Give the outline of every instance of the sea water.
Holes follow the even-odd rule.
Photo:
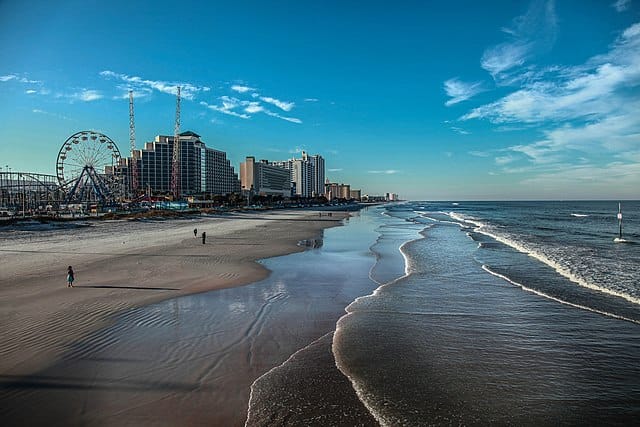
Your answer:
[[[72,347],[60,364],[60,370],[77,372],[79,381],[89,371],[94,379],[91,387],[78,384],[84,406],[108,401],[117,415],[149,422],[167,421],[163,415],[128,407],[127,393],[152,393],[167,397],[182,393],[187,415],[193,411],[224,412],[237,416],[247,409],[247,425],[284,424],[315,425],[586,424],[632,425],[640,418],[640,243],[640,211],[639,202],[623,202],[624,234],[628,244],[613,243],[618,231],[617,202],[413,202],[370,208],[341,227],[327,230],[322,248],[263,261],[273,275],[257,284],[175,299],[125,313],[113,326]],[[29,414],[34,403],[55,398],[57,365],[37,377],[48,382],[41,388],[26,380],[29,388],[5,389],[15,416]],[[250,370],[256,381],[235,390],[241,400],[250,398],[248,408],[224,397],[230,390],[216,390],[215,379],[236,369]]]
[[[335,332],[306,346],[254,383],[247,425],[285,424],[298,425],[512,425],[587,424],[632,425],[640,418],[640,311],[637,298],[640,287],[640,245],[613,243],[618,231],[616,202],[533,202],[491,203],[412,202],[381,207],[366,214],[374,219],[379,237],[371,249],[377,260],[369,275],[379,285],[373,293],[357,298],[338,322]],[[640,203],[623,203],[627,240],[640,240]],[[349,380],[341,381],[336,370]]]
[[[422,238],[409,240],[400,248],[406,259],[406,276],[381,285],[372,295],[356,299],[339,322],[333,341],[334,359],[374,418],[383,425],[494,424],[536,425],[557,424],[609,424],[630,425],[640,420],[640,245],[613,243],[618,231],[616,203],[611,202],[409,203],[386,208],[383,223],[414,230],[415,224],[423,225]],[[629,241],[640,240],[640,203],[623,203],[626,223],[625,233]]]

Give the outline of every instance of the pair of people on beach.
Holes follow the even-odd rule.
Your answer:
[[[72,266],[68,266],[67,275],[67,276],[68,287],[73,287],[73,283],[75,279],[74,274],[74,270],[73,272]]]
[[[206,238],[206,232],[202,232],[202,244],[205,244]],[[197,229],[196,227],[193,231],[194,235],[194,238],[197,237]]]

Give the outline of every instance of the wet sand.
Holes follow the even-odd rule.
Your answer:
[[[91,227],[64,232],[37,233],[15,241],[5,238],[0,247],[2,266],[0,273],[0,414],[5,421],[20,421],[11,416],[14,404],[35,390],[56,389],[55,399],[38,399],[35,403],[49,406],[48,414],[56,414],[56,408],[76,407],[76,413],[65,411],[63,424],[69,424],[70,417],[83,415],[83,403],[64,401],[85,389],[100,388],[100,381],[90,372],[66,371],[63,356],[80,348],[100,346],[100,342],[93,342],[96,332],[113,324],[117,315],[134,308],[184,295],[252,283],[267,277],[269,273],[257,260],[303,250],[298,241],[317,237],[323,228],[338,225],[346,214],[335,213],[330,217],[313,212],[288,212],[235,215],[227,217],[167,221],[161,224],[145,222],[107,225],[102,224],[99,232]],[[148,384],[118,384],[109,399],[118,399],[120,389],[156,387],[161,393],[164,380],[150,373]],[[154,405],[171,419],[172,409],[186,403],[179,400],[162,399]],[[106,424],[95,411],[109,410],[108,400],[101,405],[92,402],[91,424]],[[225,395],[225,383],[242,382],[243,371],[238,371],[233,377],[215,380],[221,394]],[[73,265],[76,275],[75,288],[66,288],[66,265]],[[127,354],[113,356],[110,362],[126,372]],[[66,383],[49,377],[44,381],[41,374],[54,366],[59,378],[72,381]],[[149,393],[128,393],[143,407]],[[39,419],[35,416],[26,422],[55,424],[55,418]],[[193,416],[183,421],[192,425],[201,422],[195,406]],[[131,424],[144,423],[144,413],[140,419],[128,418]],[[207,232],[207,242],[203,245],[200,236],[201,231]],[[197,239],[193,234],[193,228],[199,229]],[[136,407],[135,400],[127,406]]]

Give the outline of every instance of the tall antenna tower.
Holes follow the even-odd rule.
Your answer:
[[[135,156],[136,145],[135,140],[135,130],[134,113],[133,92],[131,89],[129,92],[129,130],[130,138],[131,160],[131,193],[133,198],[135,198],[138,188],[138,180],[137,159]]]
[[[180,127],[180,86],[177,87],[176,110],[176,114],[174,134],[173,154],[172,163],[172,168],[171,189],[174,200],[178,200],[180,196],[180,143],[179,139]]]

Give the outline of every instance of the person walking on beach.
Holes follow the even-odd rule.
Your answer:
[[[202,232],[202,244],[205,244],[206,236],[206,232]]]
[[[73,287],[74,277],[74,272],[71,265],[70,267],[69,265],[67,272],[67,277],[68,287]]]
[[[198,237],[197,236],[197,229],[196,227],[193,231],[194,235],[194,238]]]

